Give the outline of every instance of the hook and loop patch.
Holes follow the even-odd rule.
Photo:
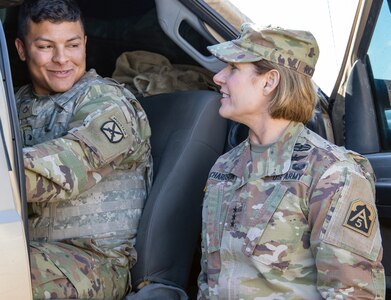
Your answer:
[[[343,226],[353,230],[363,235],[368,237],[371,235],[376,215],[373,206],[361,200],[357,200],[352,202],[350,206],[344,221]]]
[[[103,132],[111,144],[112,143],[117,143],[121,141],[124,137],[124,134],[121,128],[123,126],[120,126],[115,120],[111,120],[106,122],[101,126],[101,131]]]

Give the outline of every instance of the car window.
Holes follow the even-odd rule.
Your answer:
[[[374,97],[377,108],[379,120],[380,134],[382,138],[383,148],[386,150],[391,150],[391,59],[389,54],[391,53],[391,37],[389,30],[391,24],[390,1],[383,1],[382,7],[376,25],[371,41],[368,52],[368,59],[371,71],[373,77]]]
[[[313,79],[326,95],[330,95],[333,89],[342,64],[351,29],[359,2],[359,0],[279,0],[267,1],[241,0],[197,0],[203,1],[218,14],[225,18],[229,23],[237,29],[239,29],[241,22],[250,20],[258,24],[267,26],[271,24],[287,28],[296,29],[308,30],[312,32],[318,41],[320,48],[320,54],[315,73]]]

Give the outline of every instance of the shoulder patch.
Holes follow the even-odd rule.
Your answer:
[[[361,200],[357,200],[352,202],[345,217],[343,225],[344,226],[361,234],[367,237],[371,235],[376,215],[373,206]]]
[[[114,120],[113,120],[105,122],[101,127],[101,130],[107,138],[108,139],[110,143],[117,143],[121,141],[124,137],[124,134],[121,128],[122,126]]]

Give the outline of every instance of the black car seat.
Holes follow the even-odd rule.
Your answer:
[[[216,160],[223,153],[227,132],[227,122],[218,115],[220,94],[210,91],[187,91],[152,96],[139,99],[147,114],[152,132],[151,143],[154,162],[154,182],[142,215],[137,236],[136,247],[138,254],[138,261],[131,271],[133,289],[141,289],[136,293],[128,295],[126,299],[184,299],[192,264],[194,252],[198,244],[201,228],[201,211],[205,184],[210,169]]]

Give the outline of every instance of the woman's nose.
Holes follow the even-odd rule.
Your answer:
[[[225,68],[223,69],[214,75],[213,79],[214,83],[220,86],[225,82],[225,72],[227,68]]]

